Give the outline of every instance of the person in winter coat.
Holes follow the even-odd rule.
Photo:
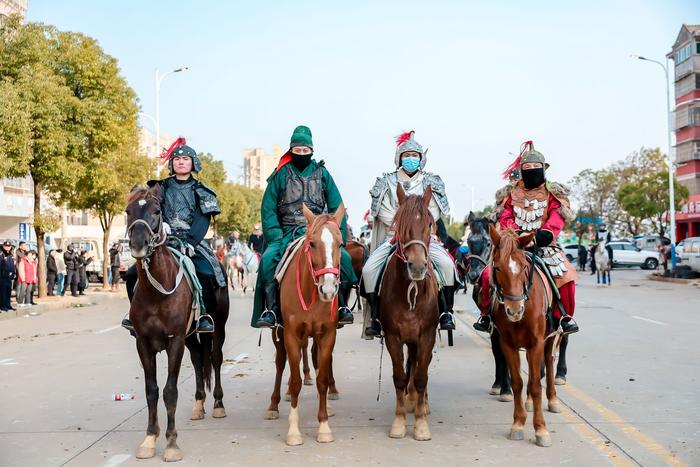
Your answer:
[[[64,260],[66,267],[66,276],[64,284],[63,296],[70,287],[71,295],[75,297],[78,296],[77,286],[78,284],[79,272],[76,266],[76,259],[78,255],[73,245],[68,245],[67,250],[64,254]]]
[[[120,267],[121,263],[120,256],[121,248],[119,243],[115,242],[112,247],[109,251],[110,258],[111,276],[111,291],[118,291],[119,282],[120,278]]]
[[[55,258],[57,254],[55,250],[51,249],[49,253],[46,264],[47,270],[47,292],[48,296],[53,296],[58,273],[58,270]]]
[[[33,301],[33,293],[38,281],[37,264],[35,251],[29,251],[21,260],[18,267],[18,272],[19,294],[17,297],[18,305],[21,307],[25,307],[29,305],[36,305]]]
[[[11,305],[11,294],[13,281],[16,280],[17,270],[12,249],[12,243],[5,240],[0,251],[0,312],[7,312],[15,309]]]
[[[57,249],[56,251],[55,260],[57,268],[57,278],[56,276],[57,284],[57,295],[63,295],[64,288],[64,284],[66,273],[66,267],[63,255],[63,249]]]

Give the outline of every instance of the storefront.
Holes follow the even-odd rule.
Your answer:
[[[678,242],[688,237],[693,237],[700,236],[700,195],[693,195],[676,213],[676,238]]]

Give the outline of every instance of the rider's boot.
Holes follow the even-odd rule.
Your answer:
[[[455,330],[455,325],[453,317],[453,311],[455,287],[453,286],[444,286],[441,292],[442,296],[439,300],[439,310],[440,314],[439,319],[440,330]]]
[[[263,284],[266,307],[257,322],[255,327],[264,328],[272,328],[277,326],[278,320],[281,321],[281,317],[279,309],[279,286],[276,280],[266,281]]]
[[[366,298],[369,304],[371,313],[371,320],[369,324],[365,329],[365,335],[369,337],[379,337],[381,334],[381,324],[379,320],[380,315],[380,311],[379,306],[380,300],[376,293],[367,293]]]
[[[473,324],[473,328],[478,331],[483,332],[490,332],[491,322],[491,318],[487,311],[486,313],[481,315],[479,319]]]
[[[126,281],[126,286],[129,302],[131,302],[133,298],[134,294],[134,289],[136,284],[137,278],[136,267],[134,264],[127,272],[125,277]],[[130,319],[126,318],[121,321],[121,326],[130,331],[131,334],[135,336],[135,331],[133,327],[133,324]]]
[[[349,293],[351,285],[346,282],[341,282],[338,293],[338,314],[339,314],[337,327],[341,328],[345,325],[353,324],[354,320],[353,314],[347,305],[346,297]]]
[[[576,322],[575,322],[570,316],[566,315],[561,319],[560,324],[564,333],[567,334],[578,332],[579,328]]]

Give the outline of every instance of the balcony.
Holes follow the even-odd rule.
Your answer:
[[[677,81],[681,79],[694,71],[700,72],[700,55],[693,54],[690,58],[680,63],[675,66],[675,77],[674,81]]]

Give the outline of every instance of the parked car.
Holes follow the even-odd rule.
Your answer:
[[[573,264],[577,263],[578,259],[578,244],[568,244],[570,245],[565,245],[563,248],[566,256],[569,261]]]
[[[615,241],[608,244],[613,249],[613,267],[618,266],[625,266],[630,267],[635,266],[639,266],[643,269],[656,269],[659,264],[659,256],[657,251],[642,250],[632,243]]]
[[[634,245],[638,248],[642,250],[654,251],[658,251],[659,245],[664,244],[670,244],[670,240],[665,237],[661,237],[658,235],[643,235],[641,236],[636,236],[634,240]]]
[[[123,238],[118,240],[120,244],[120,275],[124,281],[126,272],[136,261],[131,254],[129,243],[129,239]]]
[[[681,259],[684,265],[689,266],[694,272],[700,272],[700,237],[690,237],[683,240],[676,249],[677,254]]]

